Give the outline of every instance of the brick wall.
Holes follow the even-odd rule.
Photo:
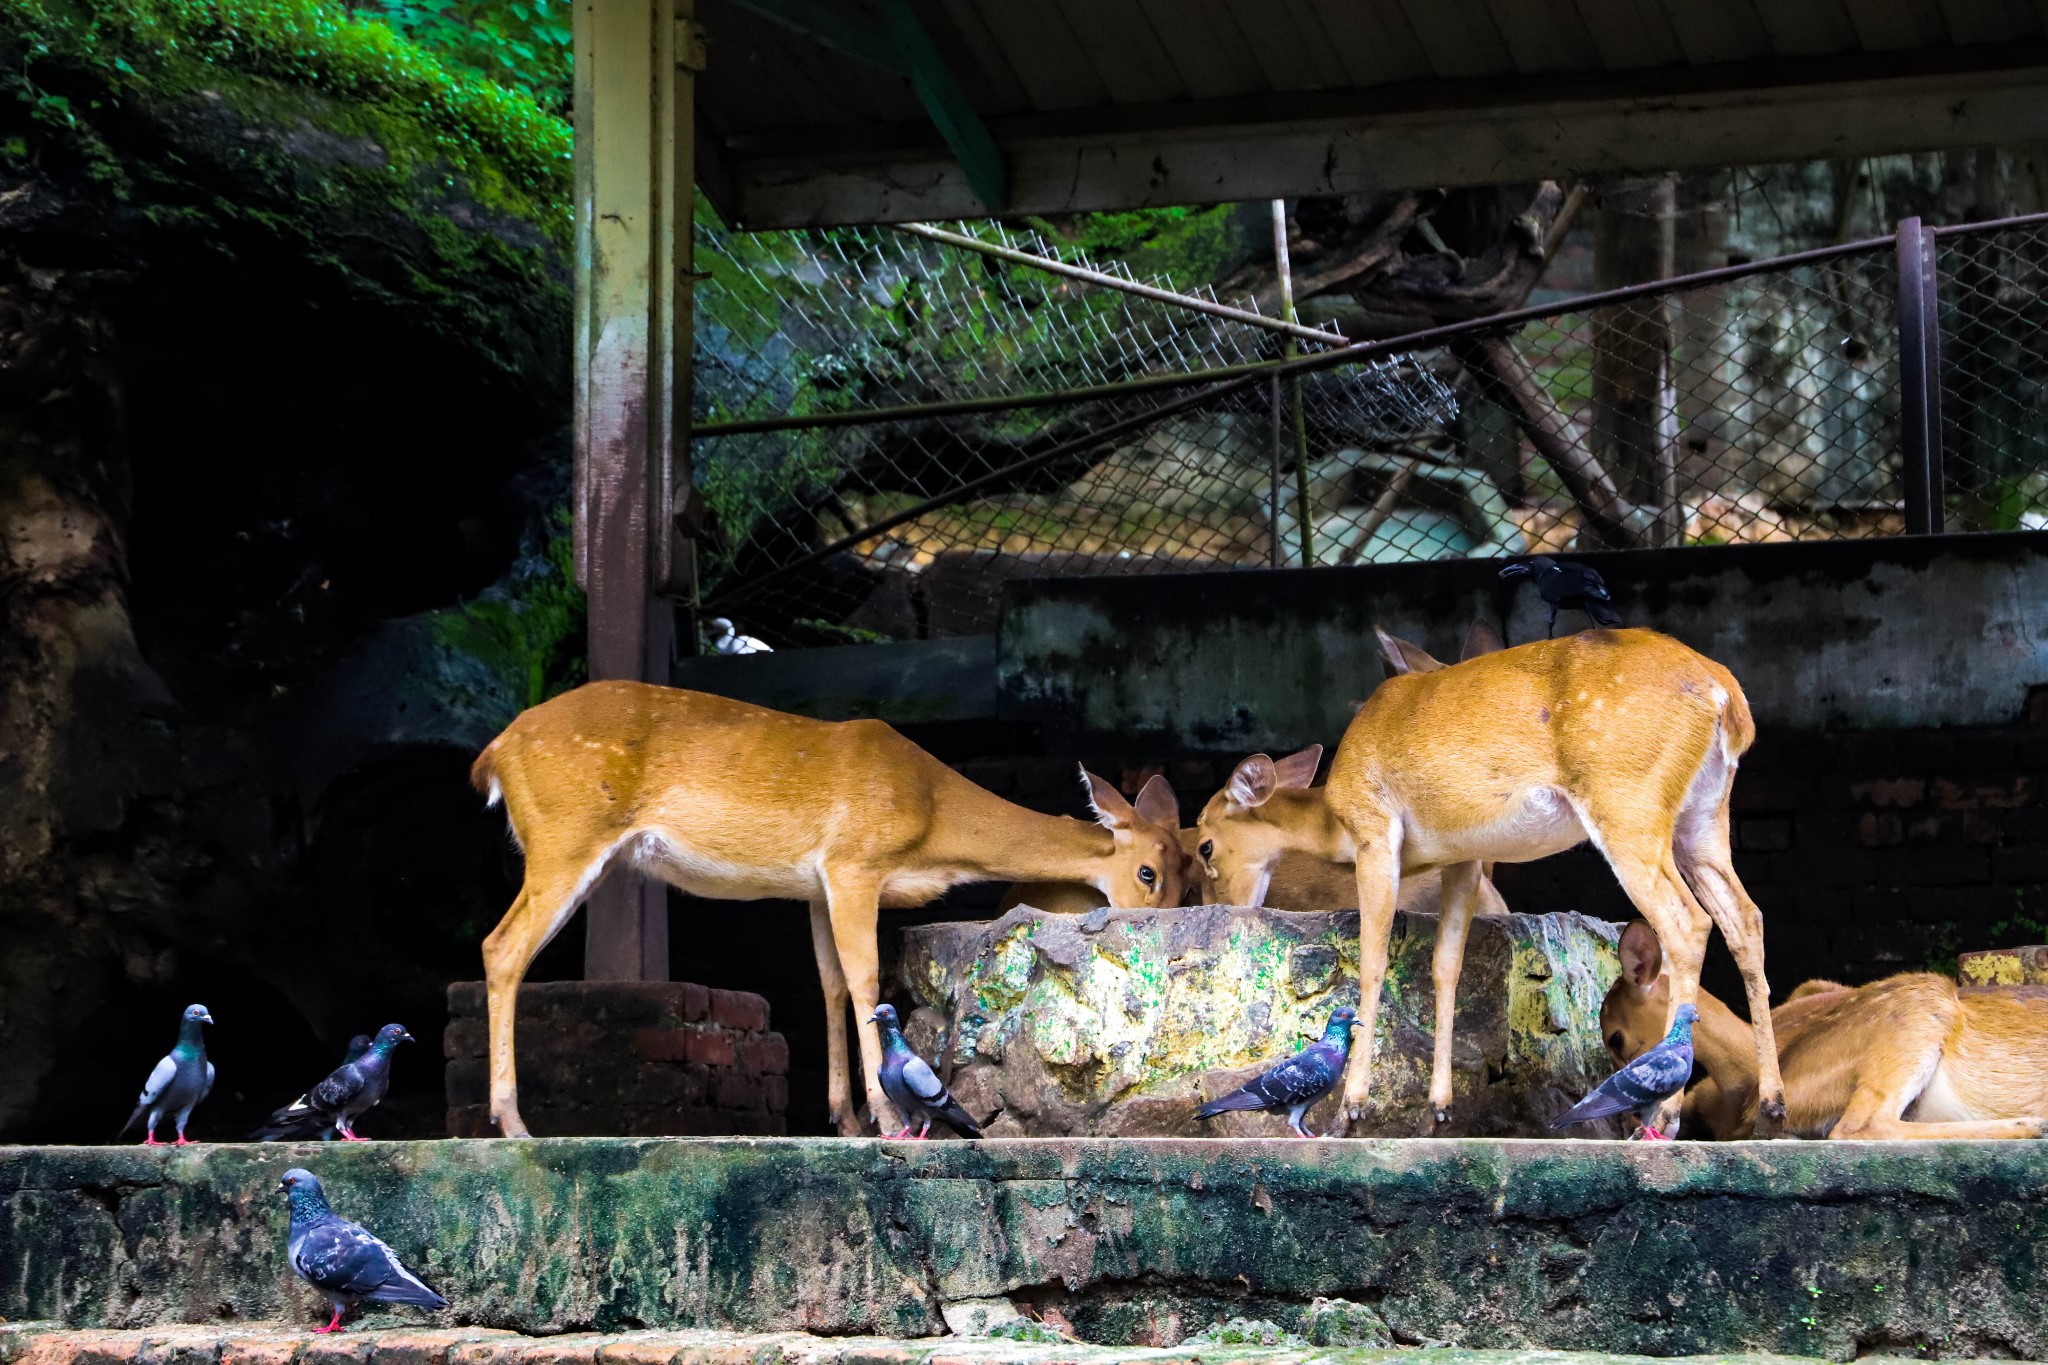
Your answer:
[[[1910,968],[1952,971],[1959,950],[2042,941],[2048,936],[2048,696],[2032,705],[2033,721],[2010,726],[1903,730],[1763,731],[1741,766],[1733,801],[1737,871],[1765,914],[1770,975],[1779,993],[1810,976],[1832,976],[1856,983]],[[1540,862],[1498,869],[1498,882],[1512,909],[1535,913],[1570,910],[1621,920],[1633,912],[1598,853],[1584,847]],[[1152,771],[1167,774],[1190,824],[1242,754],[1100,755],[1101,771],[1132,793]],[[1078,812],[1080,799],[1071,761],[1030,758],[980,758],[959,764],[964,774],[1013,800],[1044,809]],[[1739,984],[1717,943],[1708,986],[1736,1003]]]
[[[784,1037],[769,1030],[769,1004],[758,994],[681,983],[564,982],[529,983],[520,989],[516,1038],[521,1116],[536,1135],[780,1135],[786,1132],[789,1055]],[[482,982],[466,982],[449,986],[449,1021],[444,1038],[449,1136],[490,1136],[485,999]]]

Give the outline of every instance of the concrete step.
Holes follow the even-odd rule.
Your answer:
[[[1228,1319],[1262,1320],[1307,1339],[1322,1300],[1345,1300],[1399,1341],[1481,1348],[1680,1354],[1760,1350],[1843,1359],[1885,1352],[2048,1359],[2048,1143],[1636,1143],[1547,1140],[1322,1140],[1063,1139],[925,1143],[868,1140],[566,1138],[276,1146],[0,1148],[0,1318],[136,1330],[174,1323],[325,1322],[323,1305],[288,1272],[279,1173],[301,1163],[323,1178],[336,1209],[380,1234],[454,1304],[439,1322],[409,1313],[380,1320],[464,1324],[536,1334],[683,1328],[897,1338],[940,1338],[965,1305],[1003,1300],[1084,1340],[1118,1346],[1173,1346]],[[187,1365],[172,1351],[140,1365]]]

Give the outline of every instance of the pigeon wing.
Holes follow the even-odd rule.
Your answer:
[[[177,1075],[177,1064],[175,1058],[167,1054],[156,1065],[148,1077],[138,1098],[138,1108],[146,1108],[161,1099]]]
[[[202,1102],[210,1093],[214,1085],[216,1074],[216,1068],[210,1060],[205,1063],[204,1079],[194,1103]]]
[[[126,1136],[144,1117],[153,1105],[158,1103],[176,1075],[176,1062],[172,1056],[166,1055],[156,1064],[141,1090],[135,1109],[116,1138]]]
[[[1573,1123],[1646,1108],[1681,1090],[1691,1073],[1692,1049],[1688,1045],[1659,1044],[1636,1058],[1602,1082],[1580,1102],[1551,1122],[1556,1129]]]
[[[929,1066],[922,1058],[913,1054],[904,1062],[901,1073],[904,1084],[915,1097],[926,1104],[938,1104],[946,1093],[946,1088]]]
[[[335,1217],[308,1229],[291,1252],[292,1267],[310,1284],[325,1293],[350,1300],[416,1304],[437,1309],[447,1303],[406,1268],[387,1245],[359,1225]]]
[[[1320,1097],[1333,1085],[1336,1074],[1328,1049],[1318,1042],[1250,1083],[1246,1088],[1261,1094],[1275,1107],[1290,1107]]]
[[[326,1114],[338,1113],[362,1091],[365,1081],[357,1065],[350,1063],[338,1068],[309,1091],[306,1098],[311,1108]]]

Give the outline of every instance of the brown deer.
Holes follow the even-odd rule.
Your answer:
[[[1117,906],[1177,905],[1182,892],[1177,803],[1163,778],[1146,783],[1134,806],[1105,781],[1083,771],[1098,824],[1029,812],[971,783],[878,720],[823,722],[699,693],[624,681],[590,683],[522,713],[476,760],[471,778],[493,805],[501,800],[527,862],[522,890],[483,946],[488,1005],[492,1117],[506,1136],[526,1136],[515,1099],[514,1026],[516,991],[529,965],[610,866],[626,863],[696,896],[735,900],[790,898],[809,901],[813,944],[827,1005],[830,1105],[841,1133],[858,1132],[848,1072],[846,1021],[849,997],[859,1023],[863,1074],[872,1114],[886,1128],[895,1116],[877,1081],[880,1036],[869,1018],[879,1001],[876,930],[879,906],[915,907],[964,882],[1023,878],[1085,881]]]
[[[1912,972],[1852,989],[1826,980],[1803,983],[1772,1015],[1784,1082],[1786,1132],[1797,1137],[1845,1139],[2013,1139],[2042,1137],[2048,1130],[2048,1006],[1997,989],[1965,994],[1942,976]],[[1684,1123],[1723,1140],[1752,1136],[1757,1116],[1757,1080],[1748,1026],[1712,994],[1700,992],[1695,1039],[1696,1080],[1684,1099]],[[1600,1026],[1618,1066],[1658,1041],[1672,988],[1658,937],[1649,924],[1637,920],[1624,931],[1619,947],[1623,971],[1603,1002]]]
[[[1283,851],[1272,872],[1270,887],[1256,904],[1287,910],[1325,912],[1351,908],[1357,886],[1351,865],[1329,862],[1309,854]],[[1104,896],[1092,887],[1079,883],[1038,882],[1013,884],[999,901],[998,914],[1020,905],[1058,914],[1084,914],[1108,904]],[[1183,906],[1223,902],[1207,900],[1213,884],[1196,850],[1201,836],[1194,826],[1179,830],[1182,852]],[[1402,881],[1398,909],[1411,913],[1439,913],[1441,878],[1431,871]],[[1508,909],[1490,880],[1481,880],[1479,915],[1506,914]]]
[[[1755,734],[1741,687],[1725,669],[1665,635],[1626,629],[1600,630],[1478,655],[1446,668],[1412,646],[1383,635],[1383,648],[1410,663],[1360,706],[1341,743],[1321,798],[1305,793],[1309,756],[1247,759],[1199,817],[1205,862],[1229,900],[1258,894],[1258,879],[1286,847],[1354,865],[1360,911],[1361,1019],[1368,1040],[1384,976],[1392,913],[1403,876],[1441,868],[1444,906],[1433,961],[1438,1026],[1430,1096],[1433,1122],[1447,1122],[1451,1100],[1450,1041],[1456,986],[1482,862],[1529,861],[1593,840],[1638,908],[1671,945],[1676,985],[1670,1009],[1694,1000],[1708,932],[1718,923],[1739,964],[1752,1002],[1765,1129],[1782,1117],[1782,1099],[1764,975],[1761,917],[1735,877],[1728,842],[1728,801],[1737,762]],[[1356,1050],[1345,1081],[1345,1119],[1363,1118],[1369,1098],[1370,1045]],[[1660,1129],[1678,1120],[1675,1098],[1657,1115]]]

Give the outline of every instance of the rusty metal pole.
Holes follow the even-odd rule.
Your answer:
[[[1295,474],[1298,526],[1303,567],[1313,567],[1314,559],[1305,423],[1299,376],[1290,376],[1288,380],[1296,457]],[[1298,323],[1292,292],[1291,265],[1287,236],[1285,199],[1274,199],[1272,203],[1273,227],[1277,277],[1281,292],[1282,318],[1289,323]],[[1289,334],[1285,346],[1286,358],[1292,359],[1299,353],[1295,338]]]
[[[576,360],[574,509],[577,576],[587,593],[589,676],[668,683],[674,646],[674,606],[668,594],[687,589],[688,551],[679,551],[671,513],[676,490],[687,487],[690,225],[693,196],[693,76],[703,51],[689,0],[577,0],[573,12],[575,59]],[[598,884],[587,904],[585,977],[594,980],[667,980],[668,973],[667,888],[623,867]]]
[[[1896,233],[1897,301],[1900,323],[1900,429],[1905,530],[1908,534],[1934,534],[1944,530],[1944,481],[1940,401],[1940,339],[1934,235],[1917,216],[1900,220]]]

